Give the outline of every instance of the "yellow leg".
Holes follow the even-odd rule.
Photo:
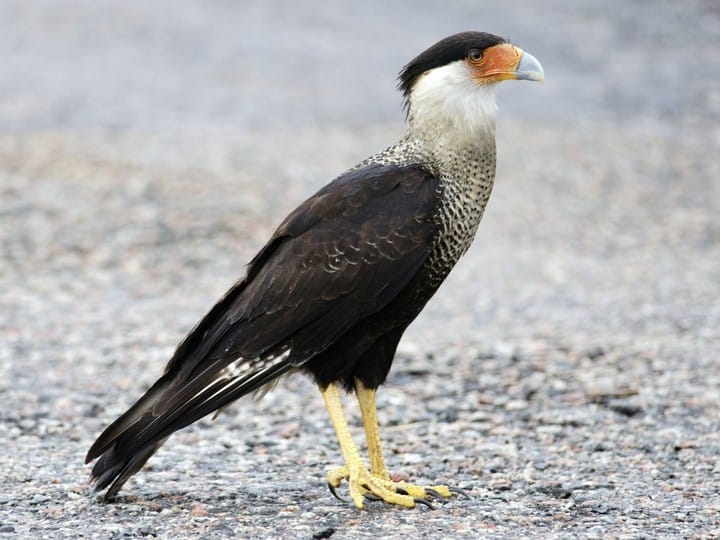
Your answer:
[[[375,391],[365,387],[360,380],[356,379],[355,384],[357,398],[360,406],[365,430],[372,475],[386,487],[395,491],[399,489],[416,499],[429,499],[428,491],[434,495],[436,494],[442,497],[449,497],[453,494],[448,487],[443,485],[429,486],[425,488],[403,482],[392,482],[383,458],[376,410]]]
[[[375,390],[367,389],[360,380],[356,379],[356,393],[362,415],[370,461],[370,469],[374,476],[389,481],[390,477],[383,458],[381,443],[377,418],[375,396]]]
[[[335,384],[331,384],[326,388],[321,390],[329,415],[334,426],[345,462],[345,466],[331,470],[328,474],[328,483],[334,488],[338,487],[344,479],[348,479],[350,495],[357,508],[364,508],[364,496],[369,493],[391,504],[395,504],[407,507],[415,507],[415,499],[411,496],[397,493],[389,483],[375,477],[369,472],[359,456],[358,450],[353,441],[344,415],[337,388]]]

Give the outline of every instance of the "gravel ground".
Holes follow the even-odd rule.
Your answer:
[[[0,537],[349,538],[433,535],[438,538],[720,537],[720,86],[720,11],[713,1],[570,2],[517,0],[499,10],[495,2],[271,2],[4,2],[0,6],[0,485]],[[544,86],[508,82],[500,93],[498,184],[475,245],[407,334],[387,385],[377,395],[389,467],[402,478],[460,486],[471,496],[410,511],[371,504],[365,513],[332,498],[324,484],[325,471],[341,458],[317,389],[303,377],[290,378],[261,401],[243,400],[222,415],[176,434],[112,506],[101,504],[88,488],[83,456],[96,435],[155,380],[178,341],[242,272],[245,264],[289,210],[343,169],[397,139],[404,128],[394,77],[402,64],[441,36],[470,27],[508,35],[543,62],[548,80]],[[349,408],[358,436],[361,430],[357,407]]]

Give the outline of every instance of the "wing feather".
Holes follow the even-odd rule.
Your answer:
[[[428,257],[436,227],[433,217],[438,200],[438,180],[420,167],[406,167],[374,165],[346,173],[308,199],[284,220],[271,239],[250,264],[247,277],[233,288],[186,339],[168,364],[167,371],[181,371],[189,376],[208,360],[226,357],[230,361],[242,357],[251,359],[270,353],[279,346],[293,349],[292,360],[297,365],[330,345],[355,322],[382,308],[409,282]],[[306,326],[308,330],[300,340],[305,345],[295,352],[298,335]],[[316,327],[326,328],[324,332],[312,331]]]

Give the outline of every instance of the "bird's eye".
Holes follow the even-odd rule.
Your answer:
[[[468,54],[468,58],[471,60],[476,62],[481,60],[483,57],[483,51],[479,49],[471,49]]]

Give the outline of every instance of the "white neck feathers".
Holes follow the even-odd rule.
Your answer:
[[[495,84],[480,84],[473,76],[465,61],[461,60],[430,70],[419,77],[413,86],[409,98],[409,113],[410,133],[414,136],[435,142],[442,140],[452,144],[463,144],[494,133],[496,111]]]

